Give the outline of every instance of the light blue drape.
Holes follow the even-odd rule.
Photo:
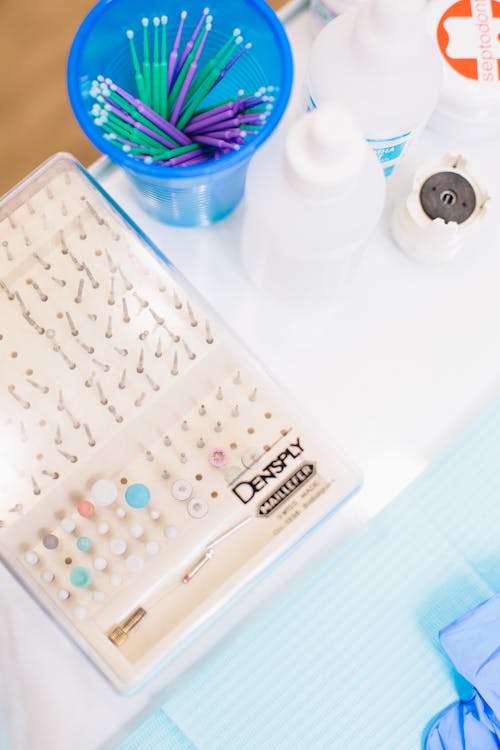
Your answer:
[[[249,621],[191,671],[162,709],[197,750],[412,750],[422,747],[431,719],[454,700],[471,696],[471,686],[454,671],[439,643],[438,631],[500,590],[500,404],[496,404],[445,452],[443,456],[378,517],[359,532],[343,549],[324,560],[298,584]],[[145,735],[142,745],[121,744],[120,750],[154,750],[154,739]]]

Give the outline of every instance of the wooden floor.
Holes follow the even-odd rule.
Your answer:
[[[82,133],[75,121],[67,99],[65,84],[66,60],[71,41],[83,17],[95,3],[89,0],[0,0],[0,48],[2,52],[2,75],[0,79],[1,123],[0,135],[0,196],[47,157],[58,151],[70,151],[85,165],[90,164],[98,155]],[[283,0],[270,0],[275,9],[283,4]]]

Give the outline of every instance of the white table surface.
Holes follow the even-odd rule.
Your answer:
[[[24,736],[13,750],[93,750],[113,747],[140,719],[160,704],[184,671],[217,641],[228,636],[233,625],[303,574],[304,570],[387,504],[437,456],[446,442],[500,391],[500,241],[497,204],[493,201],[486,222],[473,244],[449,265],[433,268],[420,266],[404,257],[389,238],[386,216],[369,244],[356,271],[324,308],[313,310],[279,304],[258,294],[244,278],[237,253],[242,208],[218,225],[202,230],[170,229],[147,216],[135,205],[123,173],[97,168],[103,185],[178,267],[316,421],[318,428],[332,435],[362,468],[366,484],[354,499],[264,582],[141,692],[132,698],[119,696],[2,568],[0,572],[0,639],[10,664],[1,666],[12,702],[21,711]],[[414,163],[461,150],[472,159],[493,196],[500,196],[500,151],[494,143],[457,144],[426,132],[390,186],[388,204]],[[288,27],[296,58],[296,89],[289,117],[301,106],[303,73],[311,40],[307,15],[290,20]]]

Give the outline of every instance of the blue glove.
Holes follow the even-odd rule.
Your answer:
[[[454,704],[438,717],[428,733],[425,746],[425,750],[499,750],[500,742],[481,720],[484,705],[481,699],[476,693],[473,698],[468,701],[462,701]]]
[[[500,595],[496,595],[440,632],[440,639],[444,649],[460,674],[464,676],[475,688],[473,696],[469,701],[463,701],[453,705],[440,715],[429,731],[426,742],[426,750],[500,750]]]

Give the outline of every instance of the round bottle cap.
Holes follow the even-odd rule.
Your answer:
[[[353,25],[352,43],[356,56],[362,58],[368,65],[377,66],[385,63],[389,58],[395,61],[411,58],[424,44],[425,37],[424,10],[424,0],[371,0],[360,7]]]
[[[424,9],[424,0],[407,0],[403,3],[399,0],[372,0],[365,5],[366,16],[369,20],[369,24],[374,33],[380,38],[384,37],[384,43],[388,40],[394,44],[404,43],[404,38],[415,32],[415,27],[420,31],[422,14]]]
[[[471,232],[478,226],[485,214],[489,196],[487,191],[471,171],[466,160],[460,155],[448,154],[436,162],[424,165],[417,170],[407,191],[402,190],[399,198],[395,204],[391,220],[392,235],[402,251],[417,260],[430,264],[437,264],[452,260],[463,247]]]
[[[303,115],[291,128],[286,141],[285,150],[285,171],[290,184],[297,190],[311,197],[330,199],[335,192],[347,189],[362,168],[367,150],[367,146],[362,133],[351,114],[345,108],[335,105],[327,105]]]

